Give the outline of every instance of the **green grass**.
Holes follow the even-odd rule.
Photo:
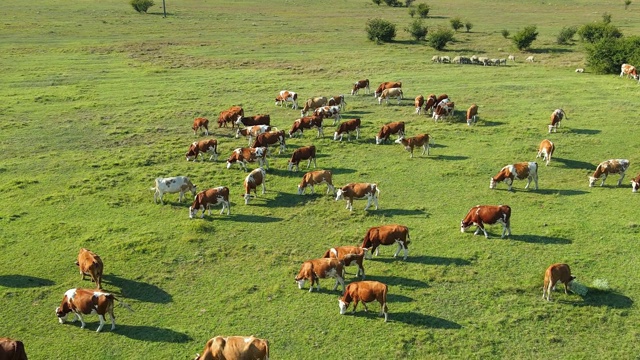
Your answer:
[[[37,4],[10,0],[4,2],[0,44],[0,204],[0,296],[3,306],[0,335],[22,339],[31,359],[87,358],[114,359],[190,359],[214,335],[253,335],[269,339],[274,359],[579,358],[631,358],[639,354],[637,258],[637,200],[627,181],[638,172],[638,83],[609,75],[576,74],[573,69],[585,66],[582,45],[558,46],[553,42],[562,27],[600,20],[606,11],[627,35],[638,34],[637,10],[595,1],[465,1],[461,3],[433,4],[427,26],[448,26],[449,17],[458,16],[475,24],[472,32],[455,34],[457,41],[440,54],[503,57],[515,53],[518,62],[503,68],[431,64],[435,50],[412,42],[402,29],[411,21],[406,8],[378,7],[370,1],[330,1],[318,3],[239,1],[167,1],[169,16],[163,20],[159,4],[141,16],[123,1],[45,1]],[[322,140],[312,132],[288,141],[287,154],[271,158],[266,193],[245,206],[241,197],[244,171],[224,168],[224,160],[234,148],[247,145],[226,129],[212,128],[222,151],[219,163],[188,163],[183,159],[189,143],[197,139],[189,128],[194,117],[206,116],[214,123],[220,110],[240,103],[248,114],[269,113],[275,126],[287,130],[300,112],[273,106],[273,98],[282,88],[298,92],[301,98],[347,94],[346,118],[362,118],[362,139],[334,143],[329,125]],[[380,257],[364,263],[369,278],[389,284],[389,322],[361,311],[340,317],[332,280],[322,280],[320,294],[298,290],[293,279],[303,261],[321,256],[328,247],[359,243],[368,227],[397,222],[410,227],[412,242],[407,262],[390,258],[395,248],[382,248]],[[93,286],[80,278],[73,263],[81,246],[99,253],[105,262],[105,289],[115,293],[135,310],[116,309],[118,329],[95,335],[97,317],[87,317],[87,328],[58,324],[53,311],[68,288]],[[380,210],[363,213],[364,201],[355,202],[352,214],[318,188],[317,195],[298,196],[295,189],[304,170],[295,174],[285,171],[292,149],[311,144],[319,148],[318,167],[333,170],[335,186],[357,181],[377,182],[381,190]],[[166,205],[155,205],[150,187],[157,176],[189,175],[200,189],[223,185],[231,188],[231,216],[215,214],[202,220],[188,220],[188,203],[177,203],[177,195],[165,195]],[[522,180],[508,193],[504,184],[490,191],[489,180],[505,164],[534,160],[539,142],[548,137],[557,144],[556,154],[548,168],[539,160],[540,191],[526,191]],[[511,240],[499,240],[500,227],[489,227],[491,239],[459,232],[459,220],[476,204],[508,204],[513,208]],[[430,156],[410,157],[398,144],[374,146],[373,139],[382,123],[405,120],[409,135],[427,132],[436,139]],[[605,289],[591,288],[585,298],[556,291],[552,304],[541,300],[542,275],[548,264],[568,262],[581,284],[605,283]],[[446,93],[458,104],[458,121],[434,124],[432,119],[413,115],[413,96]],[[401,105],[377,105],[372,96],[348,96],[352,82],[368,77],[373,87],[383,81],[402,81],[406,98]],[[609,177],[605,187],[589,188],[587,177],[598,162],[611,158],[628,158],[632,163],[623,187],[615,188],[616,176]],[[377,16],[399,24],[396,42],[379,46],[365,40],[364,23]],[[513,32],[533,23],[540,34],[530,53],[519,53],[499,32],[505,28]],[[550,113],[561,106],[569,116],[555,134],[546,134]],[[462,111],[472,103],[479,104],[480,124],[469,129],[461,120]],[[522,60],[532,53],[537,58],[533,65]]]

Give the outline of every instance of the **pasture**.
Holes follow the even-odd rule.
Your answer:
[[[407,9],[376,6],[372,1],[167,1],[168,18],[162,18],[161,0],[145,15],[136,14],[126,1],[5,1],[0,42],[0,204],[0,335],[21,339],[31,359],[191,359],[214,335],[253,335],[269,340],[272,359],[583,358],[635,358],[640,352],[638,255],[638,195],[631,192],[629,180],[640,172],[637,105],[640,84],[614,75],[576,74],[574,68],[585,67],[581,43],[561,47],[553,41],[562,27],[596,21],[607,11],[626,36],[639,34],[638,5],[613,5],[593,0],[427,2],[432,6],[428,26],[448,25],[451,15],[473,22],[473,31],[456,33],[456,42],[440,52],[412,42],[402,29],[411,22]],[[267,192],[245,205],[242,196],[245,171],[224,166],[232,150],[247,144],[228,128],[217,128],[218,112],[233,105],[242,105],[246,114],[271,114],[272,125],[287,131],[301,112],[274,106],[274,97],[283,89],[297,91],[302,103],[307,97],[345,94],[347,106],[342,119],[362,118],[361,138],[334,142],[330,119],[325,121],[324,139],[316,139],[314,130],[287,142],[286,154],[272,154],[266,177]],[[379,257],[364,262],[367,278],[389,284],[389,323],[378,317],[379,304],[370,304],[371,312],[340,315],[332,279],[320,280],[321,292],[299,291],[293,279],[303,261],[321,256],[330,246],[359,245],[368,227],[394,223],[409,226],[411,237],[408,261],[392,258],[395,247],[381,247]],[[103,287],[133,307],[135,313],[116,307],[117,330],[96,334],[97,316],[86,316],[87,327],[58,323],[54,313],[66,289],[94,286],[89,280],[81,281],[74,261],[81,246],[100,254],[106,267]],[[355,201],[352,214],[317,185],[315,195],[297,196],[297,185],[306,170],[306,160],[297,174],[287,171],[288,158],[296,147],[316,145],[318,169],[331,169],[336,188],[350,182],[376,182],[380,189],[380,209],[364,212],[365,201]],[[188,175],[200,190],[227,185],[231,193],[231,215],[220,215],[218,207],[203,219],[188,219],[189,201],[177,202],[178,194],[166,194],[165,205],[154,204],[151,188],[156,177]],[[525,181],[515,181],[511,192],[502,184],[490,191],[488,180],[507,164],[535,160],[538,144],[547,137],[558,147],[548,167],[539,158],[539,190],[523,190]],[[459,231],[460,219],[476,204],[508,204],[512,207],[511,238],[500,240],[501,226],[487,226],[490,239]],[[382,123],[405,120],[408,137],[427,132],[435,139],[430,156],[410,155],[398,144],[375,145],[374,138]],[[586,297],[555,291],[551,303],[541,299],[544,270],[554,262],[567,262],[580,283],[592,287]],[[220,154],[218,162],[186,162],[184,156],[190,143],[208,137],[190,130],[194,117],[207,117]],[[456,104],[456,120],[435,123],[430,117],[414,115],[413,98],[446,92]],[[367,77],[374,89],[381,81],[402,81],[405,100],[379,105],[372,95],[349,96],[353,82]],[[604,187],[588,188],[588,177],[601,160],[626,157],[631,164],[621,188],[615,186],[618,176],[610,175]],[[516,54],[516,62],[498,67],[430,63],[435,54],[501,57]],[[366,41],[365,22],[376,16],[397,23],[398,35],[394,43],[379,45]],[[506,28],[513,33],[527,25],[537,25],[540,34],[529,52],[520,53],[499,32]],[[556,133],[547,134],[550,113],[561,106],[568,114]],[[480,121],[468,128],[462,111],[478,103]],[[595,280],[607,280],[608,290],[592,288]],[[346,283],[354,280],[355,267],[347,267]],[[523,62],[528,55],[535,55],[535,63]]]

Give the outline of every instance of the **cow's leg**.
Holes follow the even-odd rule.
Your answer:
[[[509,178],[507,178],[503,181],[505,181],[508,187],[508,191],[512,191],[513,180]],[[528,187],[528,183],[527,186],[526,185],[525,189]]]
[[[604,175],[602,179],[601,186],[600,184],[601,188],[604,184],[608,174],[606,173],[604,173]]]
[[[369,206],[370,208],[371,202],[371,196],[368,196],[367,199],[367,204],[364,209],[365,211],[368,210]]]
[[[375,206],[375,210],[378,210],[378,200],[377,195],[374,194],[373,197],[373,201]]]
[[[624,177],[625,177],[625,172],[622,172],[620,176],[620,179],[618,181],[618,185],[616,186],[620,186],[622,182]]]
[[[262,185],[262,194],[264,195],[266,192],[266,187],[264,179],[263,178]],[[257,197],[257,194],[256,195]]]
[[[79,312],[74,312],[75,316],[71,321],[71,322],[75,322],[76,320],[80,320],[81,324],[81,329],[84,329],[85,325],[86,325],[82,317]]]
[[[535,185],[535,190],[538,190],[538,181],[537,170],[536,172],[533,176],[533,178]]]
[[[354,297],[353,301],[354,305],[353,308],[352,313],[355,313],[356,311],[357,306],[359,301],[357,297]]]
[[[396,251],[393,256],[394,258],[397,257],[397,256],[403,248],[402,242],[398,240],[396,240],[396,242],[398,246],[397,250]]]
[[[362,304],[366,313],[367,311],[368,313],[368,309],[366,305],[366,303],[363,299]]]
[[[347,200],[347,207],[345,207],[351,211],[353,211],[353,205],[352,207],[353,200],[352,198]]]
[[[312,159],[313,158],[309,158],[308,160],[307,169],[309,169]]]
[[[484,226],[480,225],[477,227],[482,230],[484,234],[486,239],[490,238],[488,236],[488,234],[485,229]]]
[[[335,193],[335,189],[333,185],[328,183],[327,184],[327,195],[330,191],[333,195]]]
[[[314,194],[315,194],[314,185],[311,184],[310,186],[311,188],[311,193]]]
[[[317,168],[316,158],[315,157],[313,158],[314,168]]]

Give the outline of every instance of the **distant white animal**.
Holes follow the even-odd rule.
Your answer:
[[[534,62],[534,56],[530,56],[526,58],[526,61],[529,62]]]
[[[584,73],[585,69],[583,68],[578,68],[574,71],[577,73]]]

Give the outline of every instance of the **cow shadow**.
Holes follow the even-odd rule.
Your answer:
[[[570,196],[587,194],[589,192],[587,191],[580,190],[566,189],[540,189],[535,191],[538,193],[544,195],[554,195],[556,194],[564,196]]]
[[[278,222],[283,220],[282,218],[266,216],[255,215],[247,214],[233,214],[233,213],[229,216],[222,216],[215,219],[217,221],[230,221],[237,222],[260,223],[267,223]],[[265,204],[261,206],[266,206]],[[252,205],[251,203],[248,205]]]
[[[298,171],[290,171],[286,168],[282,169],[278,169],[270,167],[266,172],[268,177],[271,175],[275,175],[283,177],[300,177],[300,178],[307,172],[313,170],[312,166],[311,169],[306,169],[306,163],[304,166],[300,166],[300,170]]]
[[[370,114],[373,112],[369,111],[355,110],[357,111],[350,111],[348,112],[349,116]],[[373,96],[371,95],[366,95],[369,96]],[[348,116],[344,116],[344,117],[348,117]],[[360,91],[362,91],[361,89]],[[374,90],[375,92],[375,89]]]
[[[331,168],[333,169],[329,169],[332,173],[332,175],[347,174],[355,173],[356,171],[355,169],[343,168]]]
[[[631,298],[619,293],[611,291],[605,291],[597,289],[588,288],[588,292],[583,298],[583,302],[571,302],[572,305],[579,306],[591,306],[606,307],[614,309],[626,309],[631,308],[634,302]]]
[[[373,212],[367,214],[389,217],[398,216],[425,216],[426,218],[430,218],[430,214],[423,210],[417,209],[383,209],[379,210],[373,210]]]
[[[564,48],[537,48],[533,49],[529,49],[528,51],[535,54],[557,54],[574,52],[573,50]]]
[[[455,322],[441,318],[413,312],[397,312],[399,313],[389,312],[389,320],[401,322],[406,324],[411,325],[430,328],[445,329],[460,329],[463,327],[461,325]]]
[[[558,237],[554,237],[537,235],[532,235],[526,234],[524,235],[512,235],[506,238],[509,240],[519,241],[529,243],[546,244],[565,245],[572,244],[572,240]]]
[[[414,299],[407,296],[396,294],[388,294],[387,297],[388,302],[395,303],[409,303],[415,301]]]
[[[399,285],[407,287],[418,288],[427,288],[430,286],[424,282],[419,280],[401,277],[394,276],[372,275],[366,275],[366,280],[373,280],[381,282],[390,286],[395,286]],[[376,259],[379,261],[382,260],[383,262],[392,261],[401,261],[401,259],[388,258],[384,258],[384,260],[380,259]],[[368,258],[367,261],[371,261]]]
[[[138,340],[148,342],[182,343],[185,343],[193,340],[189,335],[169,329],[150,326],[128,325],[121,325],[119,324],[113,332],[134,340]]]
[[[437,143],[432,143],[434,144],[430,144],[429,147],[433,149],[436,148],[445,148],[449,146]]]
[[[29,288],[45,286],[50,286],[55,284],[55,282],[51,280],[32,276],[13,274],[8,275],[0,275],[0,286],[8,287],[13,288]]]
[[[423,256],[425,255],[417,256],[413,256],[409,255],[406,262],[414,263],[418,263],[428,265],[447,265],[466,266],[471,264],[471,261],[465,259],[459,258],[452,258],[433,256]]]
[[[468,156],[454,155],[441,155],[437,154],[439,155],[430,155],[429,158],[433,158],[435,160],[456,161],[459,160],[464,160],[468,159]]]
[[[595,135],[601,133],[601,130],[593,129],[569,129],[569,132],[574,134],[585,135]]]
[[[296,193],[290,193],[278,192],[273,200],[268,200],[265,206],[271,207],[275,206],[282,207],[293,207],[310,202],[311,201],[323,194],[325,190],[321,192],[316,187],[316,194],[298,195],[296,191]]]
[[[172,296],[168,293],[157,286],[140,281],[123,278],[117,275],[110,274],[103,276],[103,283],[111,285],[120,289],[120,294],[124,297],[144,302],[164,304],[172,302]]]
[[[593,164],[586,162],[577,160],[567,159],[557,157],[553,157],[551,162],[557,162],[562,163],[563,166],[570,169],[576,169],[595,170],[595,166]]]

